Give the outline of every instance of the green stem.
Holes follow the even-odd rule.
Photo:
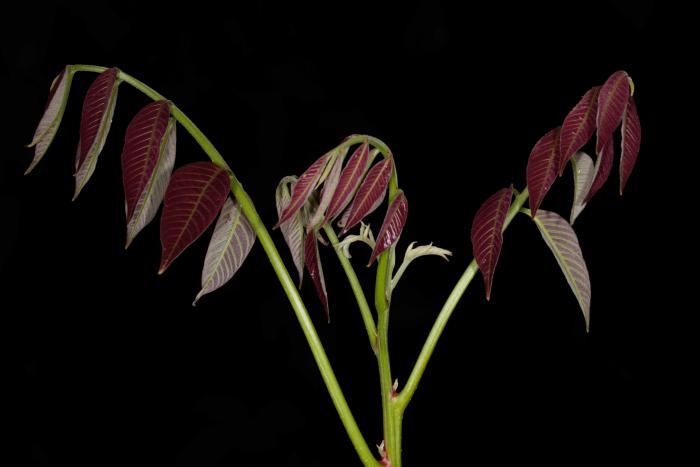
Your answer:
[[[231,191],[251,224],[284,290],[302,329],[332,400],[351,441],[359,457],[366,466],[379,466],[378,462],[362,436],[336,378],[318,335],[296,287],[281,258],[267,229],[261,219],[248,195],[231,170]],[[222,156],[209,140],[181,110],[172,103],[171,112],[174,118],[186,129],[202,148],[213,163],[230,170]],[[154,100],[164,99],[164,97],[142,82],[121,71],[118,77]],[[84,71],[99,73],[105,71],[105,67],[86,65],[74,65],[70,67],[73,72]]]
[[[390,306],[386,293],[387,287],[391,278],[391,271],[389,271],[389,251],[380,255],[377,271],[375,289],[375,305],[378,315],[378,329],[379,351],[378,358],[383,417],[385,448],[392,467],[401,467],[401,413],[397,411],[397,405],[392,383],[388,341]]]
[[[475,260],[472,260],[448,297],[433,326],[404,388],[397,399],[400,410],[404,410],[415,392],[436,345],[454,309],[478,270],[478,266]],[[526,186],[523,192],[517,195],[508,212],[504,223],[503,230],[507,228],[515,216],[528,198],[529,194]]]
[[[352,265],[348,258],[346,258],[342,251],[337,248],[339,241],[332,226],[328,222],[323,228],[345,272],[354,294],[366,328],[371,347],[374,353],[377,354],[377,330],[372,313],[363,290]]]

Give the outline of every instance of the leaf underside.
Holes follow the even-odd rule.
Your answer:
[[[397,242],[401,234],[407,218],[408,206],[406,197],[402,190],[398,190],[397,194],[388,208],[385,218],[377,237],[376,241],[368,266],[372,264],[379,255],[392,245]]]
[[[326,212],[338,186],[340,179],[342,167],[347,150],[346,148],[337,154],[328,174],[324,181],[319,204],[310,220],[308,222],[307,230],[315,228],[320,228],[326,221]]]
[[[117,79],[118,69],[112,68],[101,73],[89,88],[83,103],[80,127],[80,138],[76,161],[76,172],[75,177],[76,181],[74,201],[82,189],[93,174],[98,158],[106,140],[111,124],[116,102],[119,81]]]
[[[471,238],[474,256],[484,278],[487,300],[490,300],[490,296],[496,264],[499,258],[503,241],[503,227],[507,213],[511,203],[513,189],[512,186],[498,191],[490,197],[481,205],[474,218],[471,230]]]
[[[589,190],[595,174],[594,163],[591,157],[586,153],[579,151],[572,156],[572,162],[574,182],[574,194],[572,207],[570,217],[570,222],[572,226],[575,220],[586,206],[584,199]]]
[[[68,67],[65,67],[63,71],[56,77],[50,91],[44,113],[37,127],[32,140],[28,147],[35,147],[34,156],[32,161],[26,170],[25,175],[31,172],[45,155],[56,134],[63,116],[67,103],[73,76]]]
[[[227,197],[215,227],[206,255],[201,280],[202,288],[194,300],[193,305],[203,296],[219,288],[229,281],[238,270],[253,247],[256,237],[255,233],[248,220],[236,203]]]
[[[576,234],[571,226],[558,214],[540,209],[537,215],[533,218],[545,242],[554,255],[582,310],[586,324],[586,330],[589,330],[591,290],[589,275]]]
[[[348,213],[348,217],[342,225],[343,229],[341,234],[344,234],[377,208],[382,202],[385,196],[389,181],[393,168],[393,158],[386,158],[374,165],[369,171],[365,179],[360,186],[353,200]]]
[[[305,236],[304,224],[302,220],[302,213],[299,212],[280,225],[280,229],[284,239],[291,253],[293,262],[298,272],[299,279],[298,284],[300,288],[303,279],[304,263],[304,234]],[[278,217],[281,213],[289,204],[291,200],[291,195],[289,185],[293,185],[297,181],[297,177],[291,176],[283,178],[278,185],[276,193],[276,205]]]
[[[159,274],[163,273],[174,260],[192,243],[203,233],[216,217],[225,201],[230,188],[229,176],[225,169],[217,166],[210,162],[196,162],[181,167],[173,173],[164,198],[164,207],[161,219],[161,228],[160,235],[162,247],[162,254]]]
[[[534,146],[529,157],[527,168],[527,183],[530,194],[529,203],[533,216],[535,215],[541,203],[555,180],[559,167],[560,154],[559,149],[560,145],[559,140],[560,128],[555,128],[544,135]]]
[[[164,196],[173,167],[175,158],[176,136],[175,132],[176,125],[174,119],[170,117],[169,103],[165,101],[156,101],[144,107],[134,118],[127,128],[122,156],[122,174],[125,197],[125,207],[127,223],[127,247],[142,228],[153,219]]]

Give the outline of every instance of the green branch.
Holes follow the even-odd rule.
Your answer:
[[[330,223],[326,223],[323,228],[345,272],[354,294],[365,325],[372,350],[376,355],[377,351],[377,328],[372,313],[361,285],[350,261],[337,246],[339,242],[334,230]]]
[[[430,358],[444,329],[456,306],[478,270],[478,266],[475,260],[472,260],[448,297],[433,326],[404,388],[397,399],[400,410],[404,411],[416,390]],[[506,216],[503,228],[505,230],[528,198],[529,194],[526,186],[523,192],[517,195]]]
[[[231,174],[231,191],[251,224],[283,288],[300,324],[335,407],[359,457],[366,466],[379,466],[378,462],[365,441],[347,403],[310,317],[296,287],[283,262],[268,231],[256,210],[251,200],[217,149],[201,131],[176,105],[171,104],[171,114],[191,135],[202,148],[212,162],[217,165],[226,168]],[[140,81],[120,70],[118,78],[144,93],[153,100],[165,99],[162,95]],[[72,65],[70,69],[74,72],[84,71],[101,73],[108,68],[90,65]]]

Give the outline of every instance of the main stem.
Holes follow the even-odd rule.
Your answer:
[[[247,193],[216,148],[194,123],[173,103],[170,110],[173,116],[194,138],[214,164],[225,168],[231,173],[231,191],[254,230],[278,278],[293,309],[309,345],[328,391],[344,426],[359,457],[366,466],[378,466],[379,464],[362,436],[344,396],[310,317],[292,279],[287,270],[266,228]],[[166,99],[147,85],[120,70],[118,78],[129,84],[154,100]],[[84,71],[101,73],[107,68],[90,65],[74,65],[70,67],[73,72]]]

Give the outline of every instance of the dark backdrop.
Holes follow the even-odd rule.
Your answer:
[[[528,154],[537,139],[560,122],[583,93],[620,68],[632,74],[644,134],[640,159],[623,198],[617,195],[617,170],[575,224],[592,278],[591,333],[586,336],[582,314],[555,262],[533,225],[523,215],[507,232],[490,304],[485,301],[480,276],[465,294],[445,332],[405,418],[404,455],[406,465],[478,465],[518,461],[567,465],[575,461],[645,453],[656,448],[676,399],[674,353],[669,351],[668,330],[678,325],[674,270],[666,259],[677,238],[658,221],[664,188],[672,188],[668,134],[670,120],[668,90],[687,85],[667,72],[676,66],[675,12],[653,3],[618,0],[519,6],[413,1],[391,6],[353,2],[333,7],[250,2],[214,9],[197,2],[188,7],[150,8],[143,2],[37,5],[26,3],[3,18],[4,148],[0,164],[3,241],[0,250],[4,315],[17,318],[21,370],[21,431],[32,465],[273,465],[316,466],[358,464],[291,310],[261,249],[256,247],[235,279],[192,309],[207,241],[199,240],[161,278],[156,275],[160,252],[157,220],[125,251],[122,191],[119,158],[125,126],[147,99],[127,85],[121,85],[113,126],[95,174],[77,201],[70,203],[81,98],[95,75],[77,74],[62,126],[48,154],[30,177],[21,176],[32,154],[21,146],[30,140],[52,79],[67,62],[121,67],[177,103],[215,143],[246,187],[268,226],[275,222],[274,189],[281,176],[301,173],[313,160],[351,133],[368,133],[383,139],[393,150],[411,210],[398,255],[410,241],[433,242],[455,252],[449,264],[433,257],[416,261],[399,286],[392,308],[391,344],[394,374],[403,383],[443,301],[471,258],[469,231],[473,214],[486,196],[511,183],[522,188]],[[302,292],[346,395],[370,446],[381,441],[381,420],[376,367],[349,288],[332,253],[325,247],[322,253],[333,321],[327,325],[309,281]],[[570,168],[546,199],[544,207],[568,214],[571,192]],[[184,131],[178,132],[178,165],[206,157]],[[357,267],[369,294],[374,282],[362,265],[369,253],[356,246]],[[370,219],[378,227],[382,213]]]

